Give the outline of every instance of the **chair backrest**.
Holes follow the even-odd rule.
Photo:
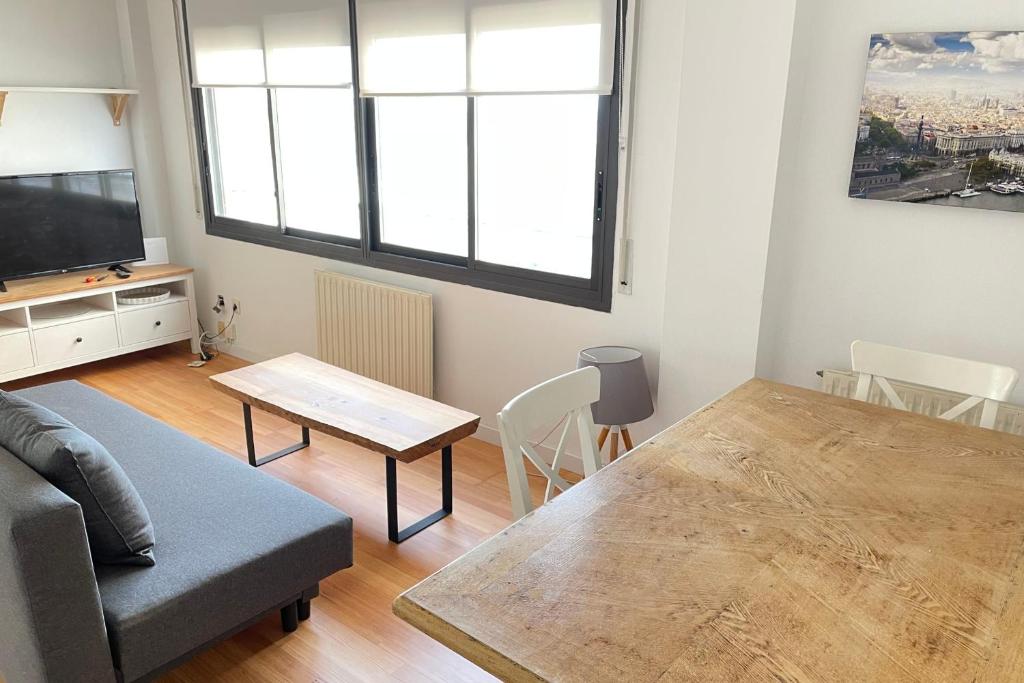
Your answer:
[[[867,400],[872,383],[876,383],[895,408],[909,410],[887,380],[892,379],[969,395],[966,399],[938,417],[945,419],[955,419],[976,406],[983,403],[981,427],[994,428],[998,402],[1007,400],[1017,383],[1020,375],[1014,368],[855,340],[851,346],[852,370],[859,375],[855,398],[859,400]]]
[[[547,381],[524,392],[512,400],[497,415],[508,478],[514,516],[519,519],[533,509],[524,460],[524,455],[548,480],[544,501],[548,502],[555,487],[564,492],[571,485],[558,473],[565,454],[569,433],[574,424],[578,433],[585,477],[593,475],[601,467],[591,407],[600,397],[600,371],[594,367],[586,367]],[[553,460],[550,465],[536,453],[528,438],[538,429],[555,423],[560,417],[564,423]]]

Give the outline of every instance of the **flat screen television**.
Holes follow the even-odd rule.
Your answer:
[[[134,262],[144,259],[143,237],[133,171],[129,170],[10,176],[0,177],[0,290],[2,281]]]

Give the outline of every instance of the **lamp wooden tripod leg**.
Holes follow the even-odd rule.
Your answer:
[[[627,427],[621,426],[603,426],[598,437],[598,443],[599,451],[603,449],[605,443],[608,439],[609,435],[611,436],[610,445],[610,453],[609,462],[615,461],[619,454],[618,449],[619,435],[621,434],[626,453],[634,448],[633,443]]]
[[[633,450],[634,446],[628,428],[624,426],[619,428],[620,429],[625,447],[625,452]]]

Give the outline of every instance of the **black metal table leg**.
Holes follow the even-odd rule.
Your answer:
[[[401,530],[398,527],[397,478],[397,464],[394,458],[386,457],[388,537],[391,542],[400,543],[451,514],[453,509],[452,454],[452,445],[447,445],[442,450],[442,508],[436,512],[424,518]]]
[[[248,403],[243,403],[243,414],[249,463],[252,467],[259,467],[280,458],[310,446],[310,436],[308,427],[302,427],[302,440],[301,442],[261,458],[256,457],[252,422],[251,407]]]

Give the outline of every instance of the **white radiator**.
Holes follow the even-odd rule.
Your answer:
[[[898,396],[911,412],[936,417],[963,401],[967,395],[892,380],[888,380]],[[852,399],[855,395],[858,377],[856,373],[839,370],[823,370],[822,375],[822,390],[826,393]],[[999,403],[994,430],[1020,435],[1024,435],[1024,407],[1006,403]],[[877,383],[872,383],[867,402],[887,407],[893,407]],[[983,405],[979,404],[954,420],[969,425],[978,426]]]
[[[432,298],[429,294],[390,286],[319,270],[316,274],[316,324],[318,356],[321,360],[370,378],[429,398],[433,398],[433,327]]]

